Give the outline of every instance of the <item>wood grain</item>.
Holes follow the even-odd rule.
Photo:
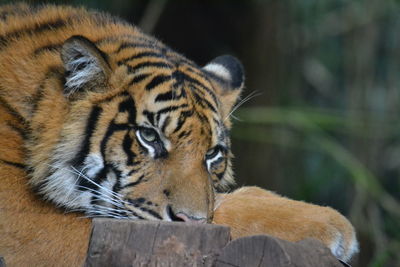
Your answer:
[[[247,267],[258,266],[295,267],[302,266],[309,267],[326,266],[339,267],[343,266],[330,252],[326,247],[316,240],[308,239],[295,243],[282,240],[266,235],[251,236],[237,239],[229,242],[230,234],[228,227],[218,225],[179,223],[172,222],[128,221],[108,219],[93,219],[92,233],[87,256],[85,266],[213,266],[222,267],[243,266]]]
[[[229,228],[222,226],[165,222],[136,221],[136,222],[107,219],[93,219],[92,234],[85,266],[199,266],[211,266],[214,261],[215,253],[227,244],[229,240]]]

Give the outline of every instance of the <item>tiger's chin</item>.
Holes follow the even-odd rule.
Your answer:
[[[286,240],[296,242],[308,238],[314,238],[320,241],[330,249],[333,255],[344,262],[348,262],[354,254],[358,252],[358,244],[353,226],[345,217],[332,208],[319,206],[299,201],[295,201],[278,195],[272,192],[256,187],[243,187],[229,194],[219,194],[217,197],[213,223],[217,224],[228,225],[231,229],[231,234],[233,239],[245,236],[261,234],[266,234]]]

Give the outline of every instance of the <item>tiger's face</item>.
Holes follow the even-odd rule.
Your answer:
[[[230,159],[229,114],[240,93],[243,83],[243,72],[240,63],[231,56],[219,57],[201,69],[191,62],[160,44],[140,50],[127,47],[114,53],[105,53],[84,37],[76,36],[66,40],[61,52],[62,61],[65,69],[64,94],[69,110],[62,127],[60,140],[56,145],[49,164],[51,168],[50,174],[40,186],[40,191],[49,199],[72,210],[83,210],[90,216],[104,216],[118,218],[135,218],[153,220],[208,222],[212,219],[214,192],[225,188],[233,182]]]

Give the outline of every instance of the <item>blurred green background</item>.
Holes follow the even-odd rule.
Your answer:
[[[60,3],[85,6],[110,12],[138,25],[184,55],[202,65],[220,54],[233,54],[242,61],[246,70],[246,88],[242,96],[252,98],[234,112],[233,149],[236,156],[234,163],[238,185],[258,185],[291,198],[334,207],[348,217],[355,226],[362,250],[353,262],[353,266],[400,266],[400,37],[400,0],[312,0],[182,1],[164,0],[142,1],[129,0],[93,1],[27,1],[37,3]]]

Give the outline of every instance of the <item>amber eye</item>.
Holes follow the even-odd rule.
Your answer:
[[[141,128],[139,131],[140,135],[143,139],[145,141],[150,143],[154,142],[158,140],[158,134],[154,129],[148,128]]]

